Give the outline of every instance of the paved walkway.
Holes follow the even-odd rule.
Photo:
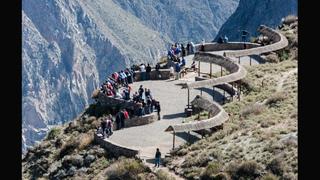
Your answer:
[[[132,84],[133,92],[137,91],[140,85],[151,90],[153,97],[160,101],[161,109],[161,120],[147,125],[126,128],[115,132],[109,139],[111,141],[124,146],[135,148],[140,150],[140,157],[144,159],[153,158],[157,147],[159,148],[163,156],[172,149],[173,138],[172,134],[164,131],[169,125],[180,123],[185,118],[184,109],[187,104],[187,89],[182,89],[179,84],[184,83],[187,81],[193,81],[197,73],[190,73],[180,80],[168,80],[146,81],[137,82]],[[181,133],[176,135],[175,147],[177,147],[188,140],[188,133]],[[212,95],[212,90],[203,88],[203,95],[209,100],[213,101]],[[194,99],[195,96],[200,94],[200,89],[190,90],[190,101]],[[205,63],[202,63],[201,70],[203,72],[209,72],[209,64]],[[187,62],[187,66],[191,66],[193,55],[191,55],[186,57]],[[216,65],[213,65],[213,72],[220,72],[220,67]],[[242,58],[241,63],[248,64],[249,58]],[[192,134],[191,141],[200,137],[194,134]],[[216,95],[214,100],[218,100],[223,96]],[[253,60],[251,64],[258,64],[258,62]],[[222,54],[222,52],[217,52],[218,54]]]

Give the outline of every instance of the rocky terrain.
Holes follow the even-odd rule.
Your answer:
[[[165,1],[153,0],[142,0],[138,1],[130,0],[114,0],[115,3],[120,5],[123,9],[139,18],[143,24],[162,34],[169,36],[172,41],[188,41],[199,42],[203,39],[210,41],[214,39],[220,28],[223,24],[235,10],[237,8],[239,0],[217,0],[213,1],[207,0],[199,0],[195,1],[187,0],[169,0]]]
[[[22,78],[22,98],[23,145],[29,146],[44,136],[49,125],[61,124],[74,118],[88,105],[92,91],[112,72],[117,71],[131,65],[144,62],[155,63],[161,55],[162,51],[166,50],[166,44],[171,40],[143,25],[139,19],[119,7],[111,1],[102,0],[86,2],[73,0],[69,1],[37,1],[30,0],[22,2]]]
[[[237,8],[233,14],[229,18],[221,27],[215,40],[220,36],[226,35],[230,40],[235,41],[240,41],[241,39],[240,32],[237,30],[246,30],[251,34],[248,36],[257,36],[256,31],[258,27],[262,24],[274,28],[281,23],[282,18],[288,15],[297,15],[298,7],[298,0],[261,0],[257,1],[245,0],[240,0]]]
[[[205,0],[197,1],[116,1],[108,0],[86,1],[72,0],[68,1],[62,0],[50,1],[22,0],[22,7],[22,116],[23,152],[28,147],[44,137],[50,127],[58,124],[62,124],[75,118],[90,102],[90,96],[92,92],[104,79],[110,73],[131,65],[144,62],[155,63],[167,48],[170,42],[191,40],[199,42],[202,38],[212,40],[221,26],[237,7],[238,0],[218,1],[209,1]]]

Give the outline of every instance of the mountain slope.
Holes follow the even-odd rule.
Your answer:
[[[126,0],[114,0],[114,2],[118,4],[125,10],[139,18],[147,26],[161,33],[169,36],[174,41],[190,41],[199,42],[203,39],[208,40],[212,40],[216,35],[222,25],[235,10],[238,4],[239,0],[214,0],[216,1],[202,0],[195,1],[187,0],[170,0],[166,1],[152,0],[142,0],[138,1]]]
[[[67,1],[62,0],[52,1],[47,0],[43,1],[29,0],[22,2],[22,72],[23,80],[22,85],[23,149],[43,137],[49,125],[61,124],[72,119],[84,109],[89,103],[90,96],[93,90],[103,81],[106,76],[112,72],[137,63],[146,62],[153,64],[160,57],[160,53],[165,50],[166,46],[170,39],[144,26],[139,19],[119,7],[110,0],[84,1],[73,0]]]
[[[252,36],[257,35],[256,31],[259,25],[263,24],[273,28],[280,24],[282,18],[290,14],[297,15],[297,0],[261,0],[257,1],[245,0],[240,0],[238,6],[236,10],[230,17],[222,26],[218,34],[215,39],[216,41],[219,36],[223,36],[226,35],[230,40],[235,41],[239,41],[241,37],[240,36],[240,32],[237,30],[245,30],[249,31]]]

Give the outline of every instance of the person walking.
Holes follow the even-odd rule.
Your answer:
[[[161,155],[161,151],[160,153],[159,148],[156,149],[155,158],[155,166],[153,167],[159,167],[160,165]]]

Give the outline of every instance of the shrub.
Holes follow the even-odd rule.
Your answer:
[[[210,162],[203,173],[202,172],[201,179],[207,180],[208,178],[208,180],[213,178],[215,175],[215,174],[219,173],[222,169],[222,168],[221,164],[213,162],[211,162],[211,164]]]
[[[265,175],[260,179],[263,180],[279,180],[279,177],[278,177],[273,174],[269,173]]]
[[[263,105],[255,103],[255,104],[250,105],[245,108],[241,111],[241,114],[245,117],[246,117],[251,114],[253,113],[253,114],[257,115],[261,113],[263,111],[264,107]]]
[[[175,180],[175,178],[170,175],[166,172],[162,170],[158,170],[157,172],[156,170],[156,175],[159,180]]]
[[[247,161],[249,162],[243,162],[240,166],[236,164],[232,164],[230,168],[230,166],[228,167],[228,171],[233,179],[254,179],[260,176],[261,170],[262,169],[256,162],[252,161]]]
[[[64,157],[66,155],[70,154],[78,147],[79,143],[78,141],[77,143],[77,141],[73,139],[73,140],[70,141],[65,144],[64,145],[61,149],[59,155],[60,158]]]
[[[286,94],[282,92],[277,92],[279,93],[276,93],[272,95],[266,100],[265,104],[272,107],[273,106],[277,103],[277,102],[282,101],[286,98]]]
[[[93,133],[88,133],[84,134],[81,134],[79,137],[78,143],[79,141],[78,149],[81,150],[85,148],[93,142],[94,137]]]
[[[49,140],[54,139],[61,133],[61,129],[59,128],[52,128],[48,134],[47,139]]]
[[[146,167],[144,167],[142,163],[134,159],[123,159],[121,158],[117,163],[113,169],[110,170],[105,174],[109,176],[109,179],[136,179],[137,175],[146,171],[147,171]]]
[[[266,61],[272,63],[278,63],[279,61],[279,59],[277,55],[275,54],[270,54],[266,56]]]
[[[273,159],[270,163],[267,164],[266,169],[271,171],[274,174],[280,176],[282,176],[284,171],[281,161],[279,158],[277,158]]]

